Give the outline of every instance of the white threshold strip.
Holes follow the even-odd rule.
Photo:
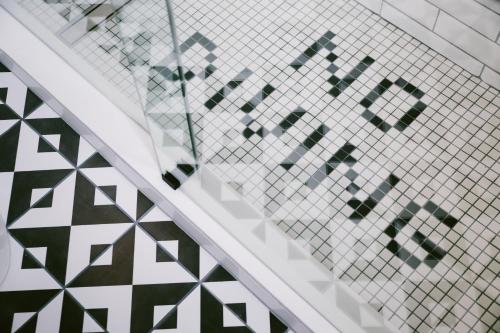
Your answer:
[[[86,80],[74,69],[5,10],[0,7],[0,60],[6,63],[48,103],[71,126],[99,150],[103,156],[122,172],[152,200],[219,261],[225,265],[232,274],[253,292],[295,332],[339,332],[336,328],[219,224],[182,192],[171,189],[162,179],[151,139],[147,131],[130,118]],[[361,328],[348,321],[335,324],[347,332],[362,332]]]

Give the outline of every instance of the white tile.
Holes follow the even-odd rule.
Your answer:
[[[382,0],[355,0],[357,1],[361,4],[368,8],[376,13],[380,13],[381,8],[382,4]]]
[[[496,0],[474,0],[477,2],[481,4],[490,9],[498,14],[500,14],[500,1]]]
[[[500,46],[489,40],[480,34],[465,25],[449,15],[441,11],[438,18],[434,31],[441,36],[454,44],[481,61],[495,69],[500,71]]]
[[[472,57],[426,28],[412,20],[409,20],[408,17],[387,3],[382,4],[381,16],[402,29],[406,32],[423,42],[438,52],[449,58],[473,74],[479,75],[483,66],[480,61],[477,60]]]
[[[481,78],[487,83],[498,89],[500,89],[500,73],[497,72],[493,70],[486,66],[485,67],[481,75]]]
[[[500,30],[500,15],[492,11],[486,7],[476,2],[468,0],[427,0],[429,1],[449,14],[492,40],[495,41]]]
[[[385,1],[413,19],[417,21],[426,27],[432,30],[437,17],[439,11],[438,8],[432,5],[424,0],[385,0]]]

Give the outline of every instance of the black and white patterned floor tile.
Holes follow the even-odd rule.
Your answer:
[[[8,228],[10,251],[10,261],[8,273],[0,286],[0,332],[114,332],[118,333],[131,332],[258,332],[267,333],[290,332],[284,324],[246,288],[236,280],[201,247],[99,154],[12,73],[0,63],[0,213]]]

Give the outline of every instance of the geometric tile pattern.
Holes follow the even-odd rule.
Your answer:
[[[185,128],[185,117],[174,118],[163,110],[184,106],[177,83],[182,82],[192,117],[200,165],[239,193],[291,237],[301,240],[314,257],[404,332],[448,331],[465,332],[498,331],[499,258],[499,126],[500,92],[352,0],[279,1],[170,1],[175,17],[184,75],[178,74],[169,42],[164,1],[130,1],[71,46],[127,96],[134,95],[134,75],[141,90],[136,102],[143,105],[157,124],[168,130]],[[53,31],[60,31],[87,9],[75,3],[18,0]],[[176,167],[163,178],[177,189],[197,167],[178,160]],[[46,151],[50,137],[30,149]],[[12,164],[12,158],[0,162],[0,168]],[[235,313],[243,310],[237,302],[231,306]],[[164,139],[159,145],[171,144]]]
[[[148,332],[155,331],[184,332],[290,332],[286,326],[247,289],[221,266],[213,258],[97,152],[13,74],[0,63],[0,88],[2,92],[0,108],[0,189],[1,218],[6,221],[10,246],[10,268],[0,287],[0,332]]]

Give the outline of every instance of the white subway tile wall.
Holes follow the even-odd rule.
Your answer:
[[[463,68],[467,68],[470,73],[474,75],[479,76],[484,66],[482,63],[459,48],[450,43],[432,31],[427,29],[415,21],[409,18],[402,12],[385,2],[382,4],[381,15],[385,19],[411,34],[418,39],[426,42],[427,45],[455,62]]]
[[[482,73],[482,78],[483,78],[485,82],[493,82],[490,84],[500,86],[500,74],[494,71],[487,67],[485,67]]]
[[[429,29],[433,29],[437,17],[439,12],[439,8],[431,4],[425,0],[385,0],[390,4],[401,11],[405,13],[415,20],[422,24]]]
[[[496,40],[500,31],[500,15],[499,15],[488,8],[472,0],[428,0],[428,1],[457,19],[491,40]]]
[[[441,11],[438,17],[434,31],[443,38],[450,40],[457,46],[476,58],[490,67],[499,71],[500,69],[500,46],[496,44],[479,33],[469,28],[458,20],[442,11]]]
[[[480,76],[485,82],[500,89],[500,1],[496,0],[355,0],[371,10],[379,14],[384,18],[463,67],[468,69],[472,74]]]
[[[379,14],[382,6],[383,0],[356,0],[361,3],[371,10]]]
[[[485,6],[498,14],[500,14],[500,1],[496,0],[475,0],[476,2],[481,4]]]

